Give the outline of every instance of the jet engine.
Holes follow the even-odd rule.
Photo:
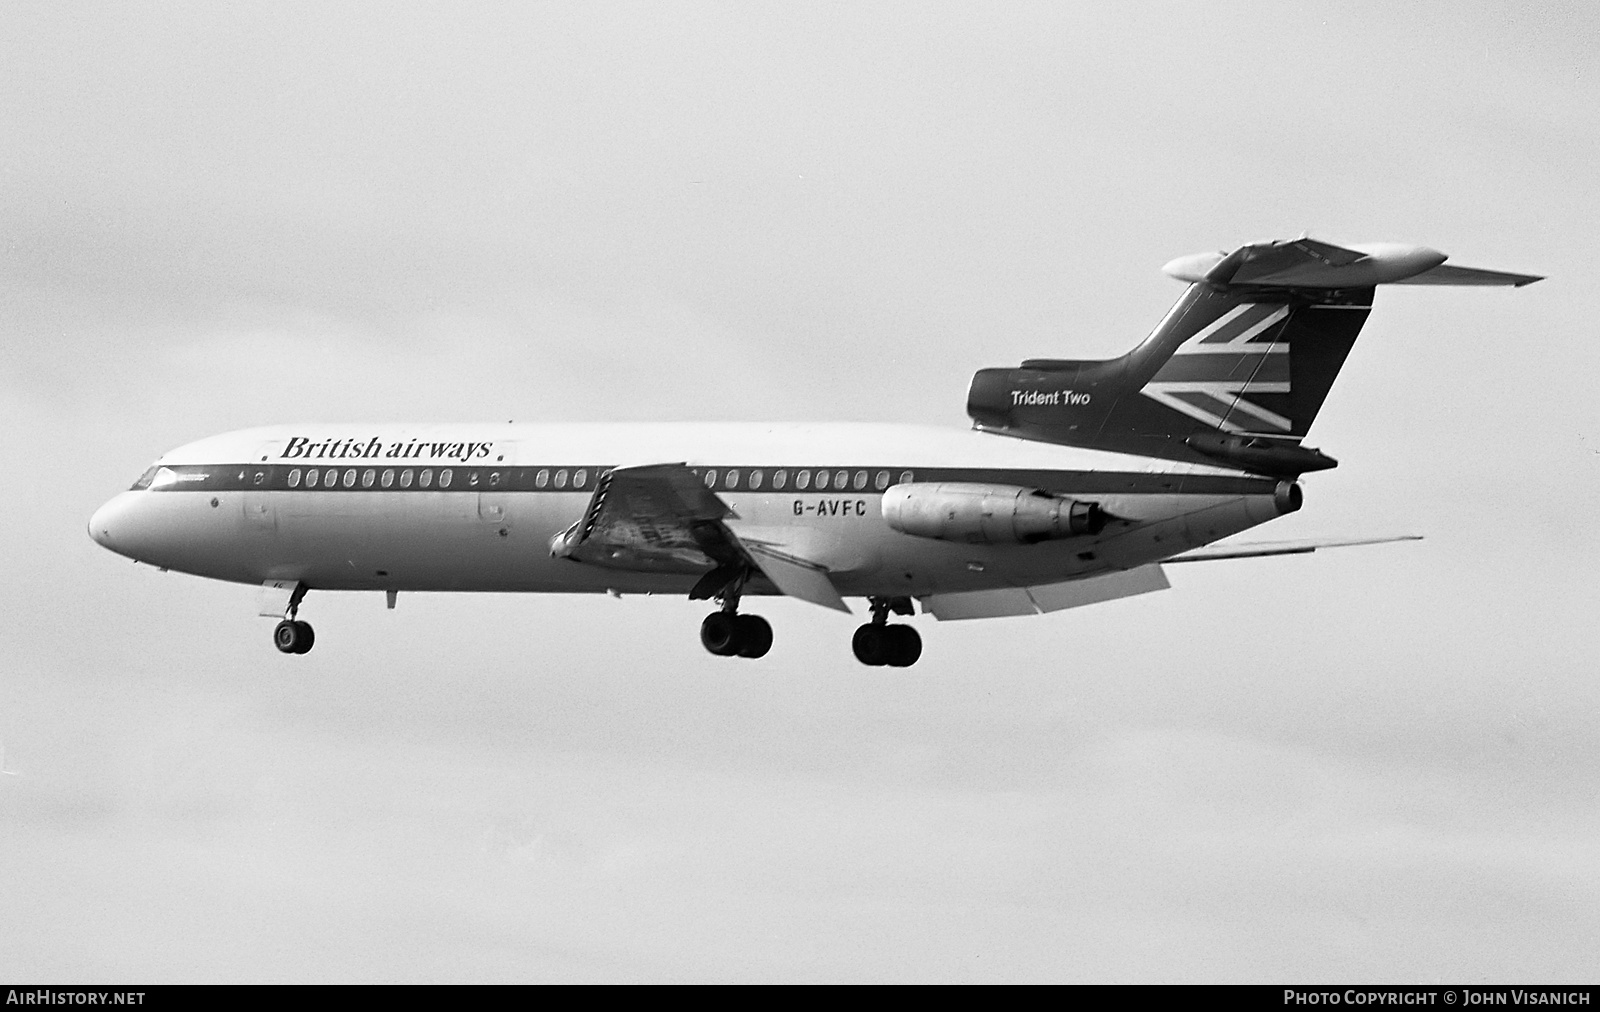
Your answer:
[[[1098,533],[1108,523],[1108,514],[1096,503],[1082,501],[1036,489],[1015,486],[966,483],[911,483],[892,486],[882,496],[882,514],[891,528],[907,535],[970,543],[1029,543]]]

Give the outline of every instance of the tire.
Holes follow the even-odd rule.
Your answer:
[[[737,620],[738,616],[723,612],[714,612],[706,617],[702,624],[700,635],[702,644],[708,652],[718,656],[731,656],[739,652],[740,644],[740,631]]]
[[[857,659],[862,663],[869,666],[882,666],[888,663],[892,653],[892,637],[887,633],[890,627],[867,624],[858,628],[852,639],[852,649]]]
[[[890,638],[891,647],[889,665],[897,667],[908,667],[914,664],[920,657],[922,650],[921,638],[916,629],[908,625],[896,625],[887,627]]]
[[[310,648],[310,628],[307,624],[296,621],[285,620],[278,623],[273,632],[273,643],[280,652],[287,654],[298,654],[303,653]]]
[[[298,654],[307,654],[312,648],[315,641],[314,630],[309,623],[302,621],[293,622],[299,629],[301,639],[298,647],[294,652]]]
[[[773,639],[773,634],[770,625],[764,618],[754,615],[741,615],[736,618],[735,626],[739,642],[738,655],[747,658],[755,659],[764,656],[770,649]]]

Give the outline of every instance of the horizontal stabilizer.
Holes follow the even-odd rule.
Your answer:
[[[1456,286],[1509,286],[1520,287],[1544,279],[1538,276],[1454,266],[1449,264],[1442,264],[1416,275],[1397,281],[1396,284]]]
[[[1388,243],[1363,244],[1346,247],[1308,238],[1248,244],[1229,253],[1204,253],[1178,258],[1165,265],[1164,272],[1177,279],[1222,288],[1314,289],[1329,290],[1364,288],[1382,284],[1471,285],[1527,285],[1542,277],[1444,265],[1447,255],[1430,247]]]
[[[1283,555],[1306,554],[1325,548],[1348,547],[1422,540],[1420,534],[1384,538],[1263,542],[1208,546],[1185,553],[1165,561],[1171,563],[1259,557]]]
[[[941,621],[1038,614],[1073,608],[1165,589],[1170,587],[1160,565],[1148,565],[1139,568],[1071,581],[1027,587],[928,595],[920,598],[924,611]]]

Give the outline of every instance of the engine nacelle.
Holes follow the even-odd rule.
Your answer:
[[[1109,518],[1100,505],[1025,487],[968,483],[911,483],[892,486],[882,495],[882,514],[891,528],[907,535],[970,543],[1027,543],[1099,533]]]

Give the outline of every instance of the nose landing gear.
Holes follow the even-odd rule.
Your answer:
[[[852,639],[852,649],[857,659],[867,666],[909,667],[920,658],[922,647],[920,634],[910,625],[887,625],[887,617],[891,610],[896,614],[911,615],[910,600],[903,598],[869,597],[873,615],[872,621],[858,628]]]
[[[284,581],[271,581],[263,586],[262,615],[268,617],[278,614],[285,616],[273,629],[273,643],[279,651],[286,654],[304,654],[310,651],[315,643],[314,631],[309,623],[297,620],[298,608],[308,588],[303,583]]]
[[[309,652],[314,644],[314,631],[309,623],[291,619],[287,619],[278,623],[273,632],[274,644],[280,652],[288,654],[303,654]]]

